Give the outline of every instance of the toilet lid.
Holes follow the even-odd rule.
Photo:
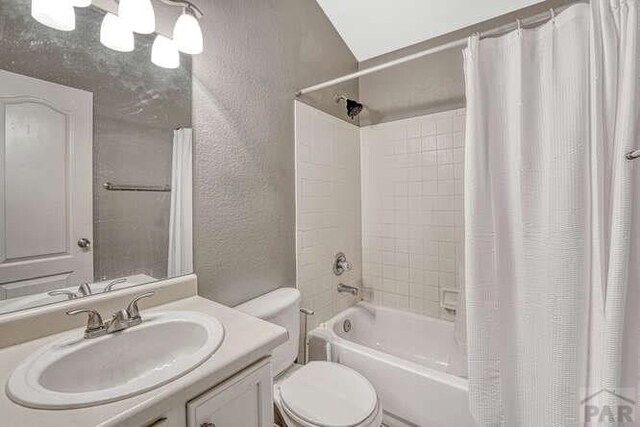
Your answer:
[[[280,384],[280,397],[286,409],[299,418],[316,425],[327,427],[347,427],[356,426],[365,420],[376,410],[377,398],[375,390],[368,380],[352,369],[340,364],[327,362],[311,362],[294,373]]]

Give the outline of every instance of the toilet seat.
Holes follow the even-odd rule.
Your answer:
[[[276,400],[283,412],[301,426],[308,427],[357,427],[374,425],[380,414],[380,410],[377,395],[373,387],[366,378],[352,369],[340,364],[328,362],[310,362],[276,384],[274,392]]]

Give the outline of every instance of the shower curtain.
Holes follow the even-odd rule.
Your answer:
[[[591,4],[576,4],[537,29],[520,29],[496,39],[471,38],[465,53],[467,120],[465,172],[466,278],[467,340],[471,411],[480,426],[574,426],[583,422],[581,400],[603,387],[615,391],[620,384],[631,225],[631,188],[633,163],[623,157],[637,143],[635,127],[637,96],[636,50],[637,16],[635,0],[618,1],[592,0]]]
[[[193,269],[192,192],[192,129],[182,128],[174,131],[172,166],[172,183],[170,219],[168,265],[167,276],[172,277],[192,273]]]

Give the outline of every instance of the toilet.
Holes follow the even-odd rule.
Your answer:
[[[302,366],[294,363],[298,353],[300,329],[300,292],[293,288],[281,288],[234,307],[238,310],[283,327],[288,331],[289,339],[272,352],[272,374],[274,378],[274,404],[287,427],[380,427],[382,420],[382,410],[376,391],[368,380],[356,371],[346,366],[331,362],[315,361]]]

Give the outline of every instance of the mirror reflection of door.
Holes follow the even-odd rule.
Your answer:
[[[93,93],[0,70],[0,299],[6,299],[73,285],[84,281],[91,282],[93,278],[92,230],[92,137]]]

